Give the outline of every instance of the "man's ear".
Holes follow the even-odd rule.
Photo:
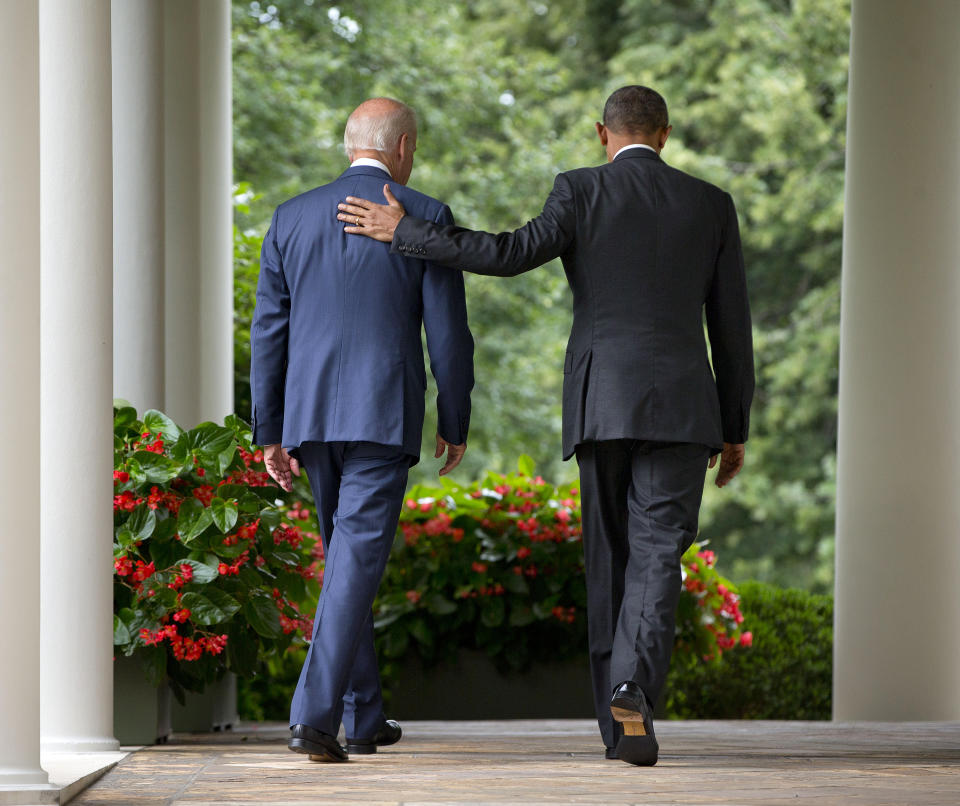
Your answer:
[[[659,147],[661,150],[664,146],[672,130],[673,126],[668,126],[664,129],[661,129],[659,137]]]
[[[399,140],[397,148],[397,154],[399,162],[402,162],[409,148],[409,139],[407,133],[403,133]]]
[[[601,122],[596,122],[595,125],[596,130],[601,143],[605,148],[608,141],[608,133],[606,128]]]

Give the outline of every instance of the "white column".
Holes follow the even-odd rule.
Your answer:
[[[112,0],[113,159],[113,210],[114,321],[113,394],[129,401],[140,411],[164,407],[164,212],[163,131],[163,8],[159,0]]]
[[[960,712],[960,494],[960,211],[960,4],[954,0],[854,0],[848,116],[841,331],[834,696],[835,720],[959,720]]]
[[[17,112],[0,116],[0,239],[5,253],[0,263],[0,441],[7,457],[0,466],[0,612],[4,614],[5,650],[0,655],[0,799],[11,789],[27,790],[47,784],[48,776],[40,767],[40,614],[40,535],[36,515],[41,503],[40,438],[40,259],[39,44],[37,0],[3,0],[0,4],[0,109]]]
[[[41,644],[41,731],[45,750],[107,750],[117,747],[112,724],[112,413],[112,221],[110,0],[40,0],[41,288],[41,464],[44,494],[40,510],[42,567]]]
[[[171,417],[188,428],[203,420],[220,420],[233,409],[232,378],[232,263],[230,6],[228,0],[208,0],[200,4],[188,0],[169,0],[164,5],[165,24],[166,328],[166,408]]]

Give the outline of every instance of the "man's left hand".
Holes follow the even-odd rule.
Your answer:
[[[264,447],[264,459],[267,472],[286,492],[292,491],[292,476],[300,476],[300,467],[297,459],[293,457],[279,444],[273,444]]]
[[[451,471],[459,464],[462,459],[467,447],[465,442],[459,445],[447,442],[439,433],[436,436],[436,447],[435,458],[441,458],[446,449],[447,454],[447,458],[446,462],[439,472],[439,475],[445,475]]]
[[[720,458],[720,466],[716,478],[716,486],[722,488],[734,478],[743,466],[745,454],[745,444],[724,443]],[[717,462],[717,455],[710,457],[709,468],[713,468]]]
[[[384,205],[374,203],[364,199],[348,196],[343,203],[338,204],[338,220],[347,224],[343,230],[349,234],[361,234],[380,241],[390,243],[393,239],[394,233],[399,222],[406,213],[403,206],[392,193],[388,184],[384,184],[384,195],[388,203]]]

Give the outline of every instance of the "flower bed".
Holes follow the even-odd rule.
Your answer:
[[[488,474],[485,479],[466,486],[444,479],[439,487],[418,486],[410,490],[401,518],[397,538],[375,608],[375,621],[382,658],[398,658],[414,648],[427,662],[451,655],[460,647],[478,649],[495,659],[501,668],[521,669],[534,657],[560,660],[586,651],[586,595],[581,538],[580,496],[577,487],[556,487],[536,475],[530,457],[522,457],[516,474]],[[735,587],[716,571],[714,553],[695,543],[683,558],[683,587],[678,615],[676,652],[714,661],[726,650],[751,644],[752,633],[744,631]]]
[[[311,514],[292,500],[309,494],[303,481],[291,495],[276,487],[263,468],[261,451],[250,444],[250,429],[236,417],[227,417],[224,427],[207,422],[184,432],[162,413],[148,410],[140,421],[134,409],[120,402],[114,409],[114,643],[119,654],[140,656],[149,681],[157,686],[167,680],[180,701],[184,691],[199,691],[229,669],[241,676],[251,676],[262,662],[304,642],[312,630],[312,618],[303,605],[315,601],[323,565],[311,553],[319,538],[302,527]]]

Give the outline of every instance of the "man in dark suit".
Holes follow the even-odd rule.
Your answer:
[[[394,100],[381,98],[368,100],[349,116],[344,139],[351,166],[336,180],[279,205],[263,243],[256,307],[251,329],[251,383],[255,442],[264,445],[267,469],[284,489],[291,489],[291,476],[305,467],[314,494],[326,558],[325,574],[312,640],[292,702],[290,748],[317,760],[346,761],[348,753],[371,753],[400,739],[400,726],[385,719],[375,652],[371,607],[396,533],[409,467],[419,460],[426,382],[420,333],[422,321],[438,390],[437,458],[448,452],[442,475],[455,468],[464,454],[469,423],[473,344],[467,320],[462,276],[411,255],[392,254],[383,243],[347,237],[332,216],[337,202],[346,195],[379,193],[385,182],[413,214],[446,225],[453,222],[448,208],[438,201],[405,187],[412,169],[417,130],[414,111]],[[335,738],[342,721],[347,739],[346,752]]]
[[[671,130],[663,97],[649,88],[628,85],[613,93],[605,104],[603,122],[595,125],[609,163],[559,174],[540,215],[517,231],[495,235],[420,220],[385,192],[388,206],[349,196],[338,208],[347,232],[392,242],[392,251],[486,275],[513,276],[560,256],[573,292],[573,323],[564,365],[563,410],[563,458],[576,454],[580,468],[590,653],[596,710],[607,757],[641,765],[655,764],[659,753],[650,716],[667,674],[674,637],[675,611],[681,587],[681,556],[695,539],[705,471],[721,456],[716,483],[723,487],[742,467],[754,383],[750,317],[736,213],[729,193],[666,165],[659,156]],[[704,309],[712,352],[712,373],[703,333]]]

